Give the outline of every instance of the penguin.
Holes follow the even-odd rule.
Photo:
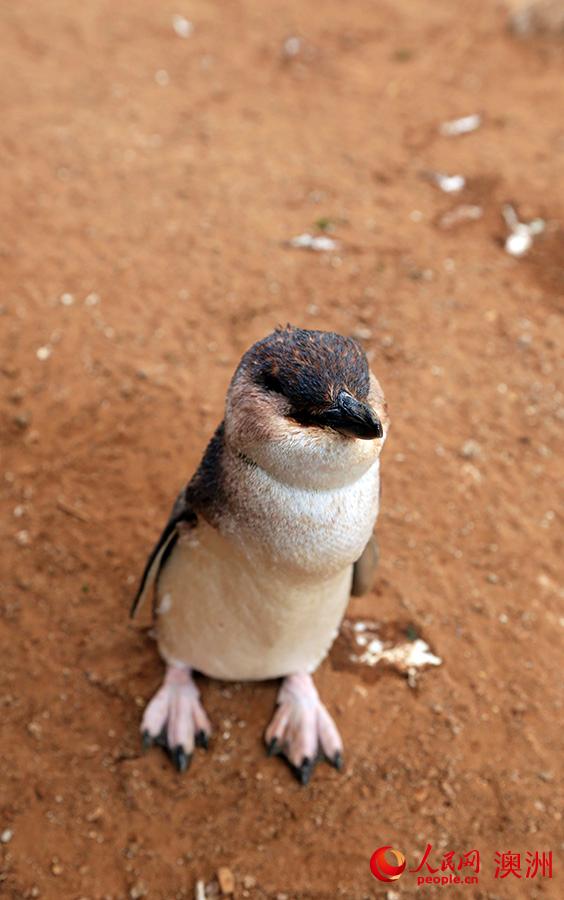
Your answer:
[[[143,746],[162,745],[179,771],[187,770],[195,747],[207,748],[212,728],[193,678],[194,671],[222,681],[282,680],[273,717],[264,734],[267,752],[284,758],[302,784],[307,784],[317,762],[323,758],[339,770],[343,764],[343,745],[337,727],[318,694],[312,678],[336,637],[350,597],[369,590],[378,556],[374,532],[379,506],[379,459],[390,422],[384,395],[360,345],[350,337],[286,325],[258,341],[243,355],[228,388],[224,418],[209,443],[197,471],[177,497],[168,520],[147,561],[133,605],[132,617],[151,594],[158,650],[166,666],[165,681],[146,707],[141,724]]]

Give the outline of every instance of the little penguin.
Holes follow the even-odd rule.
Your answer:
[[[360,345],[351,337],[287,325],[257,342],[243,355],[228,389],[224,418],[209,443],[197,471],[176,499],[169,519],[147,561],[131,614],[152,593],[158,648],[167,668],[163,684],[146,708],[141,725],[144,747],[163,745],[180,772],[188,768],[195,746],[207,748],[212,726],[201,703],[192,672],[227,681],[282,679],[274,715],[264,735],[269,754],[284,756],[300,782],[306,785],[318,760],[325,759],[339,770],[343,763],[343,745],[335,723],[317,693],[312,677],[334,641],[351,595],[369,590],[377,557],[374,529],[379,509],[379,458],[390,423],[383,393]]]

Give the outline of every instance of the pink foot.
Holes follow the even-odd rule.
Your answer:
[[[141,727],[143,739],[143,746],[146,750],[154,744],[160,745],[168,751],[175,766],[181,772],[185,771],[189,766],[195,745],[207,749],[211,728],[209,720],[199,700],[199,693],[188,667],[168,666],[163,685],[150,701],[144,712]]]
[[[340,736],[334,723],[326,708],[321,702],[311,677],[304,673],[287,676],[282,683],[277,700],[277,708],[265,735],[269,755],[281,754],[286,757],[301,784],[307,784],[321,754],[337,769],[341,769],[343,746]]]

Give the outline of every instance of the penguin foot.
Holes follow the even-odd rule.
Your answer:
[[[273,718],[265,733],[265,739],[268,755],[281,755],[286,759],[299,782],[304,785],[308,783],[318,761],[324,758],[339,771],[343,767],[343,747],[341,739],[333,720],[320,699],[311,677],[305,672],[288,676],[284,679],[277,698],[277,707]]]
[[[183,772],[189,768],[194,748],[199,746],[207,750],[211,729],[210,722],[199,700],[199,692],[193,680],[189,667],[168,666],[164,683],[146,707],[141,724],[142,744],[144,751],[154,745],[161,746],[167,753],[178,771]]]

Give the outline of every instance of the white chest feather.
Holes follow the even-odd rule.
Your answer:
[[[326,654],[335,637],[349,598],[353,563],[360,556],[372,532],[378,509],[378,464],[377,460],[351,485],[316,491],[282,485],[262,471],[247,465],[235,482],[240,496],[234,495],[217,529],[201,521],[194,531],[182,536],[160,576],[159,587],[160,612],[158,627],[160,651],[168,661],[181,661],[215,678],[241,680],[272,678],[298,671],[313,671]]]
[[[359,558],[372,532],[378,512],[379,486],[379,462],[377,458],[370,467],[356,480],[345,485],[315,490],[282,483],[260,468],[246,465],[239,475],[237,492],[229,515],[222,521],[221,530],[232,538],[250,555],[261,559],[264,564],[283,569],[291,579],[317,580],[331,576],[349,566]]]

